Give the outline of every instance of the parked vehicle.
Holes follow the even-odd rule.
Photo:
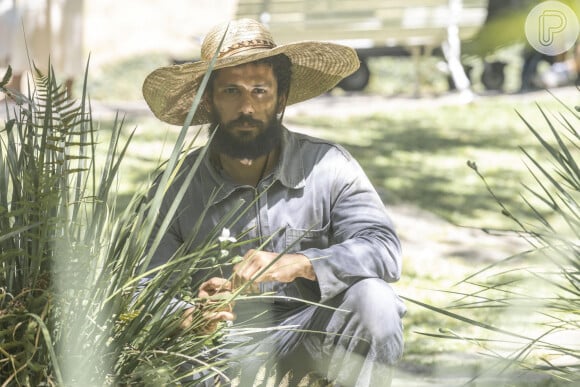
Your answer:
[[[459,41],[464,41],[473,37],[484,24],[487,14],[488,0],[319,0],[315,1],[299,0],[238,0],[236,17],[247,17],[259,20],[269,26],[277,42],[281,44],[299,40],[321,40],[334,41],[351,46],[357,51],[361,61],[361,68],[338,85],[342,88],[349,91],[363,90],[367,85],[370,77],[368,58],[395,55],[411,55],[417,65],[421,58],[432,55],[435,50],[441,50],[442,45],[450,39],[450,32],[454,26]]]
[[[487,17],[483,25],[474,37],[463,44],[462,51],[465,55],[480,58],[484,61],[484,70],[481,81],[488,90],[502,90],[505,78],[504,68],[508,63],[497,60],[493,62],[486,60],[501,48],[516,45],[521,45],[520,91],[522,92],[539,88],[549,88],[563,86],[576,82],[580,71],[580,49],[577,44],[567,52],[552,56],[537,52],[529,43],[525,35],[525,25],[529,12],[542,1],[539,0],[489,0]],[[580,15],[580,0],[559,0],[558,2],[569,7],[578,15]],[[540,67],[546,68],[546,64],[550,69],[540,71]]]
[[[544,61],[556,66],[554,73],[561,67],[560,60],[571,62],[567,54],[560,57],[548,57],[536,52],[527,43],[524,31],[524,24],[529,11],[541,0],[309,0],[237,0],[233,17],[250,17],[268,25],[277,43],[282,44],[302,40],[327,40],[349,45],[357,51],[361,62],[360,69],[337,85],[347,91],[361,91],[368,85],[371,73],[368,63],[370,58],[386,56],[410,56],[415,67],[415,93],[419,94],[421,79],[421,60],[430,56],[442,57],[447,63],[450,71],[449,88],[457,88],[455,78],[471,78],[471,65],[464,65],[463,61],[482,60],[482,69],[479,80],[487,90],[503,92],[505,80],[505,68],[509,63],[497,58],[496,54],[501,48],[517,45],[522,45],[520,77],[520,91],[542,87],[541,79],[547,77],[538,72],[538,64]],[[577,14],[580,10],[580,0],[559,0],[563,3],[573,8]],[[576,71],[580,74],[580,49],[574,48],[576,54],[574,63]],[[173,59],[173,63],[188,62],[192,60]],[[577,78],[573,75],[566,74],[568,79]],[[455,48],[450,50],[451,43],[455,43]]]

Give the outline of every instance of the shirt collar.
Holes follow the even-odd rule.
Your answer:
[[[304,169],[299,140],[295,134],[283,127],[282,132],[280,157],[278,163],[273,172],[273,179],[278,180],[281,184],[290,189],[298,189],[303,188],[305,184]],[[203,163],[204,167],[204,172],[201,179],[204,202],[211,200],[214,205],[224,200],[242,186],[237,185],[225,178],[211,161],[211,152],[205,152]]]
[[[304,187],[305,183],[305,178],[303,162],[303,158],[301,154],[300,144],[296,135],[284,127],[282,129],[282,147],[279,161],[277,166],[274,171],[274,177],[279,180],[282,184],[291,189],[299,189]]]

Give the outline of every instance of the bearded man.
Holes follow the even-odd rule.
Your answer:
[[[323,94],[359,67],[359,59],[352,48],[328,42],[300,42],[277,46],[268,30],[255,20],[243,19],[214,27],[204,39],[201,61],[156,69],[145,79],[143,93],[150,108],[158,118],[171,124],[182,126],[214,54],[218,53],[203,101],[193,118],[194,125],[209,124],[211,139],[205,147],[194,151],[185,159],[183,170],[192,170],[197,160],[201,161],[166,232],[154,252],[151,266],[158,266],[168,261],[179,249],[192,250],[228,216],[235,220],[229,227],[231,234],[246,241],[237,247],[242,260],[234,265],[196,270],[192,277],[193,283],[200,283],[198,298],[233,292],[238,286],[257,285],[256,292],[265,296],[239,300],[232,307],[214,311],[210,316],[212,330],[218,321],[232,321],[234,327],[255,328],[233,335],[226,330],[224,339],[231,344],[224,352],[239,373],[240,386],[251,386],[260,368],[278,369],[278,378],[290,369],[295,376],[313,372],[339,385],[382,386],[390,384],[393,364],[401,357],[403,349],[402,319],[405,307],[390,285],[401,276],[401,250],[399,240],[383,203],[359,164],[344,148],[331,142],[290,131],[282,123],[285,107]],[[158,222],[174,203],[183,180],[178,178],[165,194]],[[191,304],[182,310],[185,325],[202,304]]]

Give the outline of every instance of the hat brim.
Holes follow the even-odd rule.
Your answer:
[[[236,55],[217,59],[213,70],[240,65],[284,53],[290,60],[292,64],[292,72],[287,105],[294,104],[317,96],[330,90],[344,78],[358,69],[360,62],[356,53],[352,48],[342,45],[326,42],[304,41],[279,46],[269,49],[255,49]],[[210,64],[209,60],[163,67],[155,70],[146,77],[142,89],[145,100],[156,117],[165,122],[175,125],[183,125],[197,93],[202,79]],[[208,110],[207,101],[202,101],[193,118],[192,125],[199,125],[209,123],[211,119]]]

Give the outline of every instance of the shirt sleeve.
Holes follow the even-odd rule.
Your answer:
[[[169,192],[164,195],[155,220],[151,234],[147,243],[147,251],[152,252],[151,260],[148,265],[148,270],[164,264],[169,261],[182,245],[184,241],[178,229],[175,218],[173,218],[161,234],[162,225],[169,212],[169,208],[172,202],[170,198],[174,195],[174,187],[169,187]],[[158,187],[156,184],[150,194],[150,199],[153,197]],[[156,240],[160,234],[161,238],[158,242]]]
[[[330,192],[331,208],[330,242],[329,247],[322,249],[312,248],[300,252],[311,260],[321,292],[321,302],[326,301],[344,291],[359,280],[367,278],[380,278],[388,282],[395,282],[400,278],[402,261],[401,246],[393,224],[380,197],[357,161],[350,156],[324,172],[331,171],[333,178],[329,180],[332,185]]]

